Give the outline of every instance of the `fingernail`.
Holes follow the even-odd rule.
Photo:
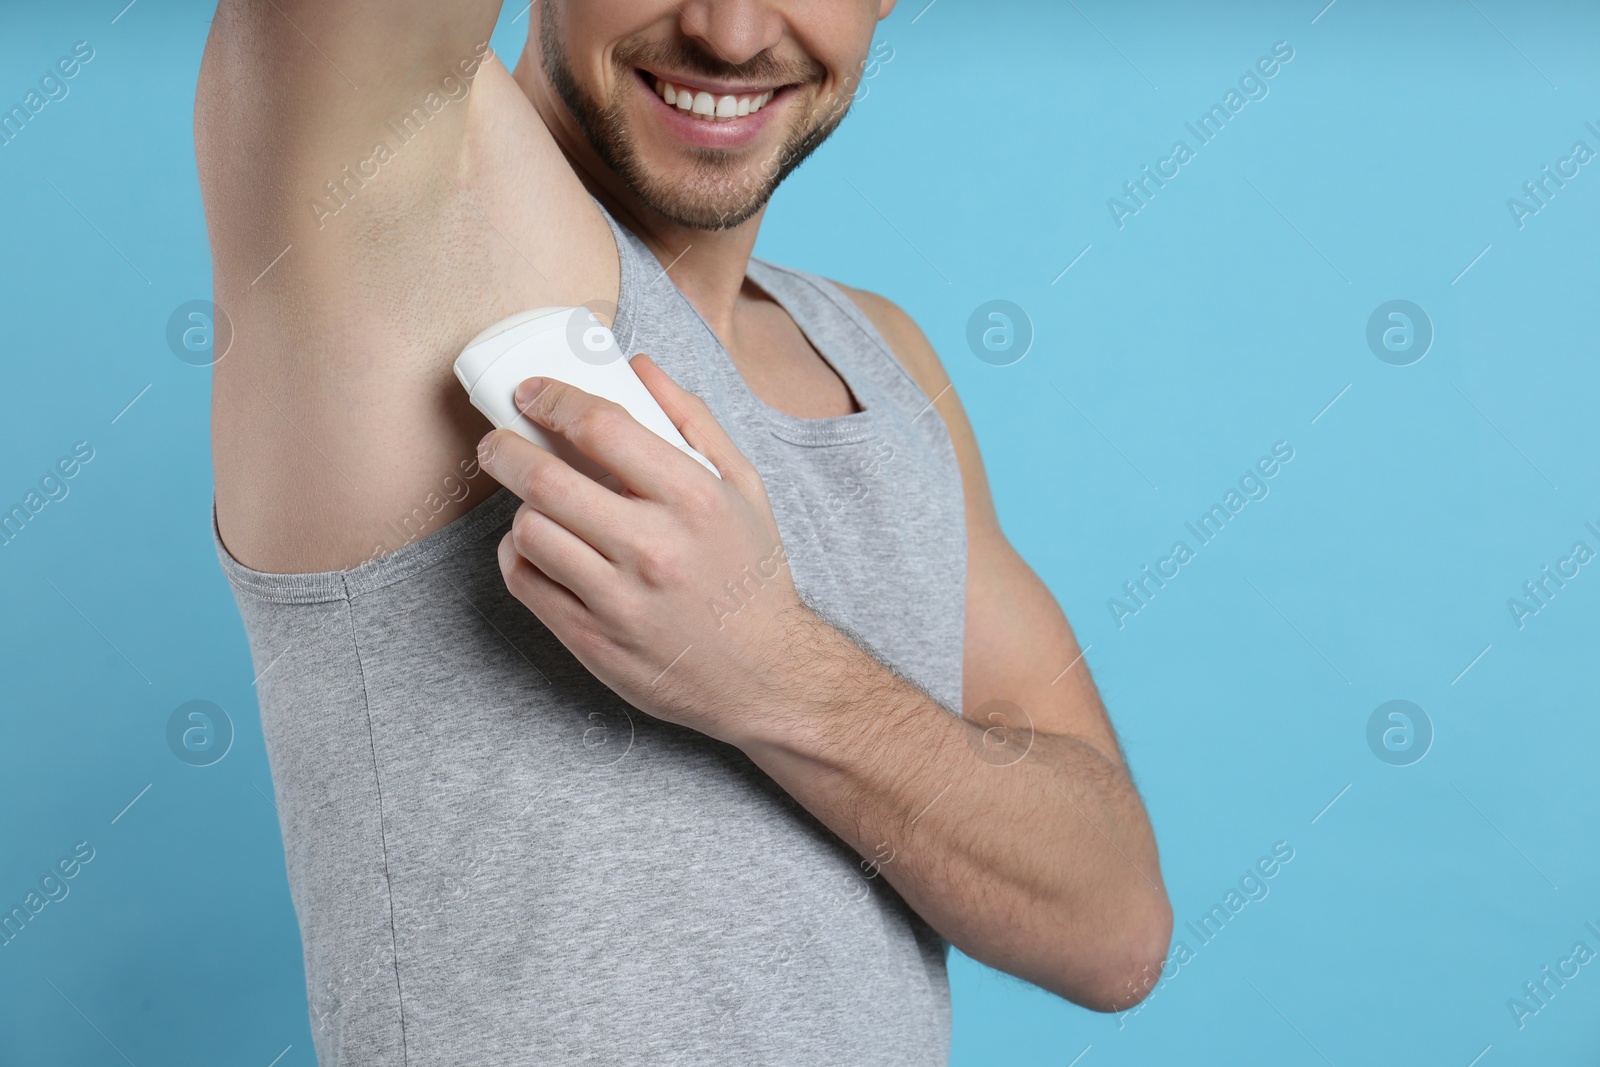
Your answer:
[[[520,406],[524,406],[534,398],[546,385],[546,380],[541,377],[535,377],[526,380],[520,384],[515,394],[515,401]]]

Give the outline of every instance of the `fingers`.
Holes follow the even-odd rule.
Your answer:
[[[613,565],[586,542],[556,521],[525,503],[514,516],[509,538],[517,553],[540,572],[563,587],[592,611],[596,611],[615,589],[617,573]]]
[[[509,430],[494,429],[478,443],[479,465],[531,507],[572,533],[605,558],[616,561],[622,552],[628,500],[576,470],[559,457]]]
[[[498,546],[497,553],[502,575],[508,590],[553,632],[564,633],[576,622],[585,617],[586,609],[582,601],[569,590],[543,573],[521,554],[515,543],[513,533],[507,533]]]
[[[613,473],[635,495],[671,503],[680,495],[676,490],[699,464],[639,422],[623,405],[554,379],[534,378],[521,383],[515,397],[518,408],[532,422],[563,437],[592,460]]]
[[[646,354],[640,352],[629,363],[690,446],[711,461],[725,480],[731,479],[742,491],[748,489],[755,472],[731,438],[716,419],[703,399],[681,387]]]

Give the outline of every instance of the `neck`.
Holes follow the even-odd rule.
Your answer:
[[[668,219],[644,204],[595,153],[576,121],[555,94],[541,66],[530,57],[535,49],[527,49],[513,74],[586,189],[624,226],[644,241],[671,280],[725,343],[734,338],[734,315],[766,206],[737,227],[714,231],[687,227]]]

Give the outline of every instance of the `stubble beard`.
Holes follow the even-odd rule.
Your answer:
[[[850,108],[847,98],[800,118],[777,150],[754,160],[720,149],[691,148],[689,170],[668,176],[652,172],[638,152],[626,118],[628,84],[638,68],[663,67],[760,82],[814,84],[822,78],[819,64],[804,72],[784,71],[769,57],[761,56],[736,68],[683,47],[623,48],[616,53],[616,90],[603,105],[586,95],[574,77],[548,4],[540,22],[541,51],[546,72],[559,99],[567,107],[599,158],[648,209],[679,225],[698,230],[722,230],[738,226],[760,212],[779,185],[835,131]]]

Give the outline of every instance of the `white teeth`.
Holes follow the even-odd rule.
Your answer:
[[[667,105],[706,121],[725,121],[749,115],[759,110],[772,99],[775,89],[754,96],[748,95],[738,96],[727,94],[717,97],[705,91],[678,87],[661,79],[655,79],[655,88],[658,95]]]

